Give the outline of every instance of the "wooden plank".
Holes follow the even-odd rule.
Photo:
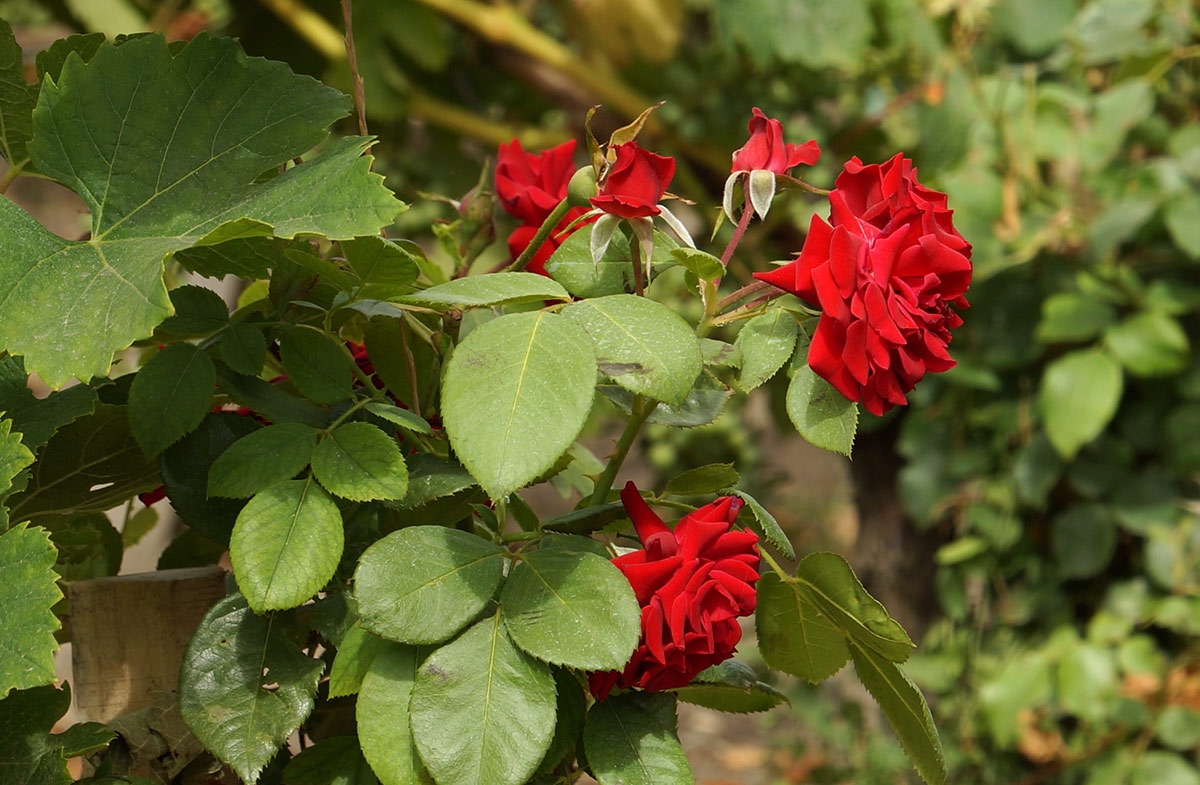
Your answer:
[[[73,692],[81,719],[102,722],[155,704],[154,694],[175,691],[184,650],[192,634],[205,612],[225,595],[225,573],[220,567],[212,566],[135,574],[75,582],[68,585],[71,617]]]

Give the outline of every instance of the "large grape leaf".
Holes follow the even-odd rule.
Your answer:
[[[31,115],[37,96],[37,86],[25,82],[22,52],[16,41],[11,27],[8,22],[0,19],[0,152],[11,167],[22,169],[28,162],[27,144],[32,130]]]
[[[54,654],[58,647],[53,634],[61,625],[50,608],[63,596],[56,584],[57,576],[53,569],[57,555],[45,529],[19,524],[0,536],[0,698],[14,688],[23,689],[50,683],[55,677]]]
[[[57,388],[74,376],[85,379],[108,372],[112,353],[147,335],[173,311],[161,276],[165,258],[174,251],[244,237],[314,233],[340,240],[375,233],[404,207],[369,170],[370,158],[362,154],[368,139],[346,138],[330,143],[322,154],[271,179],[260,176],[322,143],[328,125],[349,111],[348,97],[309,78],[293,74],[285,64],[245,56],[237,42],[201,35],[172,55],[161,36],[141,36],[118,47],[103,45],[89,62],[69,57],[57,79],[43,81],[27,151],[38,170],[77,192],[92,211],[92,231],[88,240],[73,243],[50,233],[11,201],[0,202],[0,347],[25,356],[27,368]]]

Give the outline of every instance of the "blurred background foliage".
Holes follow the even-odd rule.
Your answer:
[[[480,260],[503,260],[507,221],[420,196],[436,192],[457,200],[482,181],[498,143],[517,137],[531,150],[581,136],[586,108],[602,103],[596,123],[599,138],[653,102],[666,100],[643,135],[643,145],[681,160],[673,190],[698,203],[685,217],[700,237],[711,231],[731,151],[742,145],[751,106],[783,120],[790,142],[817,138],[825,154],[805,179],[827,187],[851,154],[873,163],[902,150],[915,159],[925,183],[949,193],[958,228],[974,245],[975,276],[965,323],[951,347],[960,367],[920,384],[908,408],[865,421],[851,468],[795,450],[783,412],[783,377],[707,429],[651,432],[643,456],[660,478],[712,461],[733,460],[806,550],[850,536],[856,569],[921,642],[908,670],[931,698],[955,783],[1196,785],[1200,780],[1200,359],[1200,18],[1191,0],[528,0],[494,5],[472,0],[354,0],[354,27],[378,169],[404,200],[418,203],[393,230],[452,255],[489,244]],[[157,30],[179,39],[205,30],[239,37],[246,48],[350,91],[338,2],[320,0],[1,0],[0,14],[16,26],[29,55],[64,32]],[[794,685],[796,718],[768,715],[762,725],[777,754],[745,782],[904,782],[910,777],[897,745],[846,688],[840,713]],[[753,227],[731,267],[731,282],[797,252],[816,203],[792,194],[778,201],[765,225]],[[411,234],[433,217],[442,221],[438,240]]]

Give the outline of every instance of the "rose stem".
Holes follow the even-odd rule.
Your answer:
[[[751,202],[747,182],[744,186],[744,203],[740,218],[735,230],[720,259],[722,266],[727,266],[733,252],[745,233],[753,213],[753,208]]]
[[[757,292],[771,287],[770,283],[760,280],[756,280],[746,285],[729,295],[721,299],[717,304],[716,309],[718,312],[731,305]]]
[[[341,6],[345,32],[345,49],[352,77],[353,93],[356,110],[359,131],[361,136],[368,136],[366,118],[364,84],[358,66],[352,23],[352,15],[351,0],[341,0]]]
[[[641,395],[634,394],[630,416],[618,441],[615,453],[596,482],[595,488],[587,506],[595,506],[604,502],[625,459],[642,426],[657,406],[657,401],[645,401]]]
[[[506,268],[508,272],[522,271],[526,267],[538,250],[569,210],[568,200],[563,199],[543,222],[530,242],[518,257]]]
[[[635,288],[635,294],[640,297],[644,296],[643,282],[641,266],[639,238],[636,233],[632,233],[630,241],[630,246],[633,268],[633,272]]]

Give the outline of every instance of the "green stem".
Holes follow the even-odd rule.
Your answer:
[[[636,297],[640,297],[644,296],[644,289],[642,271],[642,263],[640,251],[640,242],[635,232],[630,239],[630,246]]]
[[[508,266],[507,271],[512,272],[522,271],[532,259],[540,247],[550,235],[558,224],[570,209],[568,202],[565,198],[554,209],[544,221],[528,245],[512,264]]]
[[[780,578],[786,582],[796,582],[798,579],[782,568],[778,563],[765,548],[759,547],[759,553],[761,557],[772,569]]]
[[[641,428],[657,406],[657,401],[651,401],[647,404],[640,395],[634,395],[631,414],[617,443],[616,452],[597,481],[592,496],[586,506],[594,506],[604,503],[618,473]]]
[[[25,160],[14,165],[10,165],[0,178],[0,194],[4,194],[12,183],[22,172],[29,159]]]

